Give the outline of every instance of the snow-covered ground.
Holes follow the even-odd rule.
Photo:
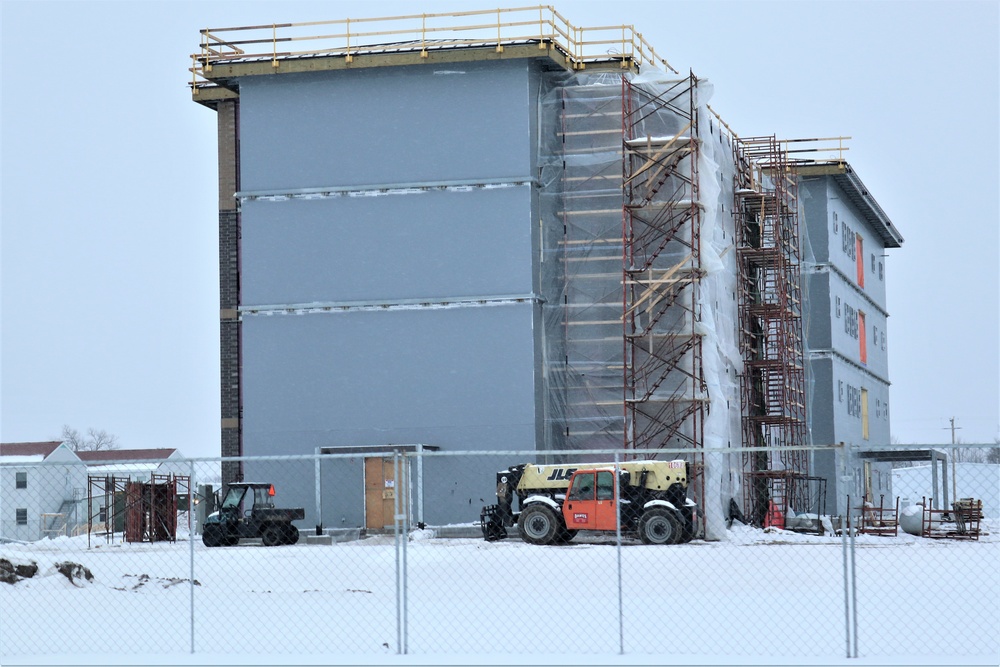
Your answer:
[[[176,543],[126,544],[83,536],[0,546],[0,557],[15,562],[38,562],[39,574],[12,585],[0,584],[0,663],[100,663],[295,664],[306,662],[409,663],[520,662],[625,664],[718,662],[835,665],[845,660],[845,569],[842,539],[737,527],[727,532],[728,541],[663,547],[628,543],[620,550],[621,594],[619,598],[619,552],[612,537],[596,536],[559,547],[534,547],[513,539],[491,543],[476,539],[442,539],[426,531],[415,533],[405,547],[405,615],[396,612],[404,582],[397,579],[397,543],[391,535],[323,546],[304,544],[269,548],[251,544],[211,550],[182,536]],[[858,644],[862,662],[997,664],[1000,652],[1000,570],[997,565],[1000,526],[992,525],[978,543],[910,537],[856,537]],[[73,583],[54,570],[55,563],[69,560],[91,569],[94,581]],[[409,656],[396,656],[402,644]]]

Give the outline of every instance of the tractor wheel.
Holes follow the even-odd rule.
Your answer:
[[[680,543],[688,543],[693,539],[696,529],[693,520],[693,514],[691,508],[686,508],[681,510],[683,520],[682,535]]]
[[[224,541],[224,535],[221,527],[217,524],[209,524],[204,527],[202,537],[203,542],[206,547],[217,547],[223,545]]]
[[[262,541],[264,546],[275,546],[283,543],[284,532],[280,526],[273,525],[265,528],[262,533]]]
[[[663,507],[652,507],[643,514],[639,522],[639,531],[642,541],[647,544],[676,544],[681,541],[683,532],[681,522],[673,511]]]
[[[288,524],[283,527],[282,534],[283,539],[282,544],[293,545],[297,543],[299,539],[299,531],[294,525]]]
[[[532,544],[541,545],[548,545],[556,541],[559,534],[565,528],[561,527],[562,522],[553,509],[546,505],[539,503],[530,505],[521,512],[518,523],[522,539]]]

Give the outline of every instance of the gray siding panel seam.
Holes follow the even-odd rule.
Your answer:
[[[422,298],[369,302],[330,302],[299,304],[283,304],[252,306],[242,306],[238,309],[241,314],[258,315],[266,315],[286,313],[294,314],[382,310],[405,310],[480,307],[489,306],[510,305],[528,302],[542,304],[545,300],[537,294],[522,294],[520,295],[504,295],[461,297],[444,297]]]
[[[815,269],[807,271],[807,273],[824,273],[829,271],[837,275],[860,296],[870,304],[871,306],[885,317],[888,318],[889,314],[884,307],[876,302],[863,290],[855,283],[853,279],[845,274],[835,265],[828,263],[814,265]]]
[[[851,359],[836,351],[828,349],[822,349],[820,350],[809,350],[808,355],[809,362],[818,359],[826,359],[835,357],[840,360],[854,367],[869,376],[889,386],[892,383],[887,379],[873,372],[867,367],[858,363]]]
[[[516,187],[536,184],[536,180],[525,176],[507,178],[420,182],[391,183],[348,186],[334,186],[258,191],[243,191],[235,193],[235,197],[241,200],[253,200],[257,199],[281,201],[283,199],[300,197],[305,198],[315,198],[343,196],[369,196],[373,193],[386,194],[412,194],[427,190],[443,190],[462,191],[472,188],[486,189],[508,187]]]

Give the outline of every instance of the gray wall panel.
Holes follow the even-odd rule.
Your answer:
[[[834,428],[835,417],[834,412],[835,400],[833,383],[832,358],[810,360],[806,363],[811,382],[812,393],[809,403],[809,420],[811,443],[819,446],[836,444]]]
[[[252,77],[241,80],[241,178],[244,191],[424,181],[528,176],[531,164],[530,126],[535,112],[529,105],[529,60],[439,66],[370,68],[362,70],[283,75],[276,77]]]
[[[449,450],[533,449],[536,432],[532,303],[470,308],[297,315],[252,316],[244,318],[244,450],[246,455],[312,453],[317,446],[348,446],[423,443]],[[425,507],[435,507],[434,522],[471,521],[469,508],[495,492],[495,462],[471,472],[468,461],[453,460],[436,466],[435,480],[427,484]],[[298,488],[284,499],[310,507],[315,487],[299,481]],[[361,507],[336,509],[356,524]],[[309,515],[304,525],[311,525],[316,517]]]
[[[403,195],[244,202],[242,218],[243,304],[253,305],[455,296],[469,296],[530,293],[532,288],[531,187],[522,186],[461,192],[429,191]]]
[[[256,430],[271,431],[323,430],[332,431],[370,430],[374,423],[385,431],[423,429],[443,434],[449,428],[474,425],[489,428],[527,426],[533,431],[534,412],[533,391],[532,307],[529,303],[506,306],[325,314],[244,317],[244,431],[248,437]],[[533,445],[531,437],[522,444]]]
[[[803,273],[801,279],[803,283],[804,309],[803,325],[804,343],[806,350],[827,349],[831,348],[831,319],[833,315],[831,303],[829,271],[820,273]]]
[[[830,239],[830,261],[838,267],[852,282],[856,284],[857,266],[857,258],[844,251],[843,245],[844,225],[847,225],[847,235],[855,239],[859,234],[863,241],[863,255],[862,259],[865,286],[861,290],[880,307],[885,308],[886,300],[884,265],[881,279],[878,273],[878,264],[884,261],[883,256],[885,249],[881,239],[865,220],[844,192],[835,184],[831,183],[829,187],[828,209],[838,214],[838,221],[841,226],[840,235]],[[849,237],[848,244],[853,253],[854,244]],[[875,270],[871,269],[872,255],[875,259]]]
[[[801,234],[804,242],[803,253],[803,259],[807,262],[824,263],[829,261],[830,253],[830,229],[832,224],[831,215],[827,209],[828,189],[828,181],[824,178],[804,178],[799,181],[798,188],[798,194],[801,201],[804,218],[801,222],[803,228]]]

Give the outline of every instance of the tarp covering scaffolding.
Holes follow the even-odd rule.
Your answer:
[[[543,93],[539,153],[542,250],[540,277],[545,325],[546,449],[633,449],[636,457],[654,457],[659,449],[690,449],[695,472],[694,495],[705,512],[700,518],[706,538],[720,538],[724,533],[723,507],[738,493],[740,457],[704,456],[703,448],[739,447],[739,377],[741,362],[736,339],[736,278],[733,219],[725,204],[732,201],[733,147],[706,110],[712,87],[706,82],[651,70],[642,74],[572,73]]]

